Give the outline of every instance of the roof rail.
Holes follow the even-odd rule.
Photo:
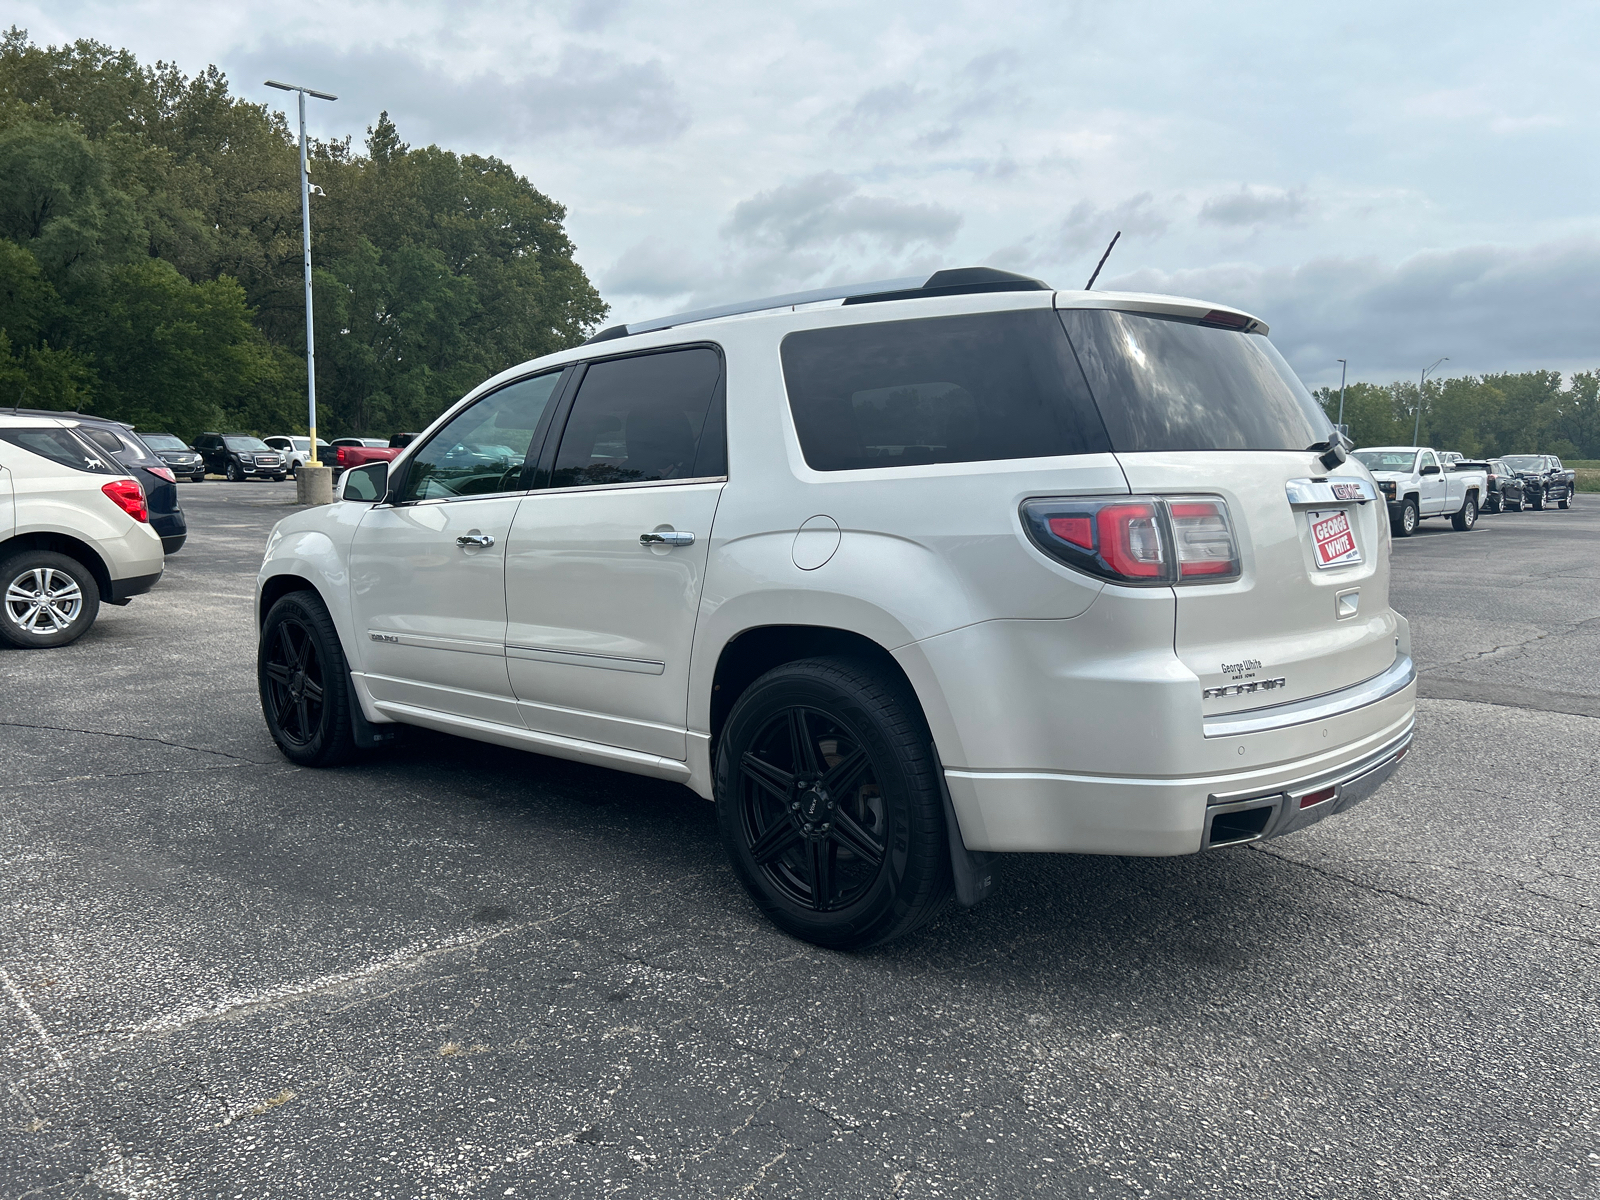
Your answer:
[[[986,266],[942,270],[929,275],[836,286],[710,307],[624,325],[611,326],[586,340],[588,344],[725,317],[835,300],[855,304],[950,295],[1005,291],[1048,291],[1053,289],[1041,280]]]

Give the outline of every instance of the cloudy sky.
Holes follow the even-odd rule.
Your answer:
[[[754,295],[982,262],[1034,274],[1059,287],[1082,287],[1111,233],[1123,231],[1101,286],[1176,292],[1243,305],[1272,324],[1274,338],[1312,386],[1338,381],[1337,357],[1349,358],[1353,378],[1388,382],[1448,354],[1447,372],[1600,366],[1600,107],[1593,101],[1600,5],[1572,3],[1177,3],[815,2],[557,0],[553,3],[305,3],[227,6],[183,0],[12,0],[8,18],[45,43],[91,37],[193,70],[216,62],[245,97],[282,103],[261,81],[281,77],[340,94],[338,104],[313,106],[315,135],[361,137],[383,108],[408,142],[502,156],[566,206],[579,257],[621,321]]]

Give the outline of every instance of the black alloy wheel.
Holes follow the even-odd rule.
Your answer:
[[[258,683],[263,714],[272,737],[285,756],[300,765],[333,766],[348,760],[354,752],[350,707],[353,703],[346,662],[333,622],[320,598],[314,592],[296,591],[281,598],[273,606],[263,624],[258,650]]]
[[[774,922],[796,938],[839,949],[857,949],[885,941],[921,926],[943,908],[951,889],[942,800],[927,732],[915,700],[900,683],[866,665],[843,659],[813,659],[782,665],[758,679],[740,697],[729,716],[719,745],[715,788],[721,832],[734,869],[753,898]]]

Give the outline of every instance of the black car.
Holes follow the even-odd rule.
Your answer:
[[[187,533],[186,519],[178,502],[178,491],[174,471],[127,425],[110,420],[76,415],[80,431],[97,448],[107,453],[140,483],[145,493],[149,524],[160,536],[165,554],[175,554],[185,544]]]
[[[1482,460],[1462,460],[1452,465],[1453,470],[1483,470],[1487,476],[1487,492],[1482,503],[1482,511],[1486,513],[1496,513],[1522,510],[1523,484],[1520,476],[1499,459]]]
[[[165,432],[148,432],[140,431],[138,435],[141,441],[153,451],[179,478],[187,478],[194,482],[203,482],[205,475],[205,468],[201,455],[175,435]]]
[[[1503,461],[1518,474],[1524,486],[1524,495],[1527,506],[1539,511],[1553,503],[1562,509],[1568,509],[1574,492],[1573,478],[1553,455],[1506,455]]]
[[[287,477],[288,465],[282,452],[271,448],[261,439],[252,435],[205,432],[195,438],[194,449],[201,454],[207,472],[224,475],[230,482],[241,482],[251,476],[281,481]]]

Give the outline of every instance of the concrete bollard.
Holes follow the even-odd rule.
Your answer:
[[[301,465],[296,471],[297,504],[304,506],[312,506],[330,504],[333,500],[332,469],[325,465]]]

